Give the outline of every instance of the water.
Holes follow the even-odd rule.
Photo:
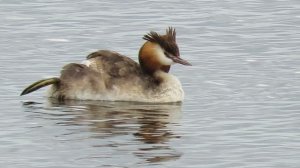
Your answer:
[[[0,167],[10,168],[37,167],[49,168],[56,167],[64,168],[125,167],[201,167],[206,168],[275,167],[296,168],[300,167],[300,9],[300,2],[296,0],[282,0],[266,1],[260,0],[184,1],[78,1],[54,0],[48,1],[30,0],[26,1],[12,0],[1,0],[0,5],[0,69],[1,86],[0,93],[0,119]],[[18,97],[24,86],[42,78],[58,75],[61,67],[69,62],[81,62],[87,54],[98,49],[112,49],[136,59],[139,48],[144,41],[140,38],[151,29],[163,33],[168,26],[175,26],[182,57],[192,63],[193,67],[173,66],[171,72],[181,80],[186,95],[183,104],[155,104],[70,101],[63,104],[44,97],[45,88],[27,96]]]

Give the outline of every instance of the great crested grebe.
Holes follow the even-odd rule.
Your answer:
[[[170,27],[166,31],[165,36],[152,31],[142,37],[146,41],[140,49],[139,54],[139,64],[131,59],[116,52],[107,50],[100,50],[88,55],[86,60],[81,64],[73,63],[68,64],[63,67],[59,78],[55,77],[38,81],[27,87],[20,95],[25,95],[45,86],[52,85],[48,92],[48,97],[55,98],[61,100],[67,99],[90,100],[128,101],[149,102],[179,102],[183,100],[184,94],[180,81],[174,76],[168,73],[171,65],[177,63],[184,65],[192,65],[180,57],[178,46],[176,42],[176,34],[175,29]]]

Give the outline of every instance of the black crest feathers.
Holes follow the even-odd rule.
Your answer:
[[[176,32],[174,28],[170,27],[166,30],[166,35],[168,39],[170,39],[174,41],[176,41]]]
[[[151,42],[159,44],[161,47],[165,49],[165,51],[172,53],[174,55],[179,55],[179,51],[178,47],[176,43],[176,32],[174,28],[170,27],[166,30],[166,34],[165,35],[161,35],[153,31],[145,35],[144,35],[143,39],[148,41]]]
[[[160,44],[161,44],[162,41],[171,41],[176,42],[176,32],[174,28],[170,27],[166,30],[166,35],[161,35],[153,31],[152,31],[149,33],[145,35],[144,35],[143,39],[148,41],[153,42]]]

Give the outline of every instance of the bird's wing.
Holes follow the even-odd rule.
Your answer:
[[[89,54],[85,63],[88,67],[97,72],[108,75],[111,77],[116,78],[120,78],[129,77],[133,75],[136,75],[141,74],[141,69],[138,63],[135,62],[135,61],[128,57],[122,55],[116,52],[107,50],[99,50],[99,51]]]

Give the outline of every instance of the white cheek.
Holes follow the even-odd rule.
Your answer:
[[[157,58],[162,65],[170,65],[174,64],[173,60],[169,59],[171,58],[166,57],[162,48],[158,45],[156,47],[156,55],[159,57]]]

